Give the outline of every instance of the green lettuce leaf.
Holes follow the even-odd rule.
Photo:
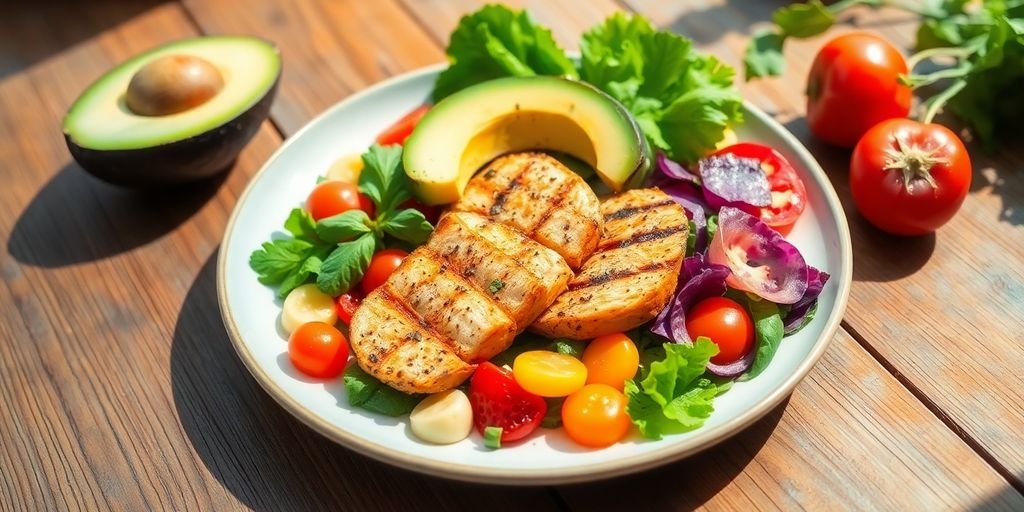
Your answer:
[[[616,13],[584,34],[581,43],[580,77],[615,97],[632,112],[651,145],[666,152],[671,158],[686,162],[696,161],[723,139],[726,127],[742,121],[740,96],[733,86],[734,70],[714,57],[696,52],[690,40],[667,31],[658,31],[644,17]]]
[[[660,439],[663,435],[687,431],[700,427],[713,411],[713,399],[728,389],[729,383],[717,383],[703,376],[710,358],[718,353],[718,347],[706,337],[700,337],[691,345],[668,343],[663,344],[664,359],[651,363],[645,377],[638,383],[633,380],[626,381],[625,392],[628,399],[627,412],[644,437]]]
[[[484,81],[509,76],[555,75],[576,78],[577,74],[573,63],[555,41],[549,30],[535,23],[525,11],[512,9],[501,5],[488,5],[462,18],[453,32],[446,52],[450,61],[449,67],[440,74],[435,84],[433,98],[436,102],[459,90]]]

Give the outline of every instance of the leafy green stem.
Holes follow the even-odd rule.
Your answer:
[[[968,57],[977,50],[972,47],[937,47],[924,50],[911,55],[906,61],[908,70],[912,71],[918,65],[926,60],[933,59],[937,57],[950,57],[960,59]]]
[[[921,75],[902,75],[899,80],[904,84],[916,89],[925,86],[933,84],[944,79],[959,78],[966,76],[972,71],[973,67],[971,63],[965,61],[956,67],[943,69],[932,73]]]
[[[926,124],[930,124],[938,112],[944,107],[946,103],[962,90],[967,84],[966,78],[960,78],[949,87],[940,93],[932,97],[925,103],[926,110],[921,122]]]

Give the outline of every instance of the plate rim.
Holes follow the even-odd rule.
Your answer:
[[[316,116],[283,142],[253,175],[233,207],[218,250],[216,284],[219,309],[222,321],[236,353],[257,383],[285,410],[321,435],[353,451],[388,464],[421,473],[475,483],[506,485],[551,485],[600,480],[647,470],[673,462],[710,448],[740,432],[764,416],[782,402],[807,375],[824,353],[835,337],[846,309],[852,282],[852,243],[847,217],[828,176],[810,152],[796,136],[762,110],[743,99],[743,109],[773,130],[793,148],[800,159],[811,164],[807,170],[821,183],[826,206],[838,221],[841,272],[835,281],[839,287],[835,304],[821,336],[808,355],[787,379],[761,402],[726,423],[695,435],[659,451],[624,457],[616,460],[563,468],[519,469],[456,464],[414,455],[369,441],[321,418],[295,400],[275,382],[259,364],[243,340],[228,302],[226,281],[227,251],[242,206],[258,181],[291,144],[336,110],[355,102],[375,91],[393,84],[440,72],[447,64],[440,63],[405,72],[376,83],[335,103]]]

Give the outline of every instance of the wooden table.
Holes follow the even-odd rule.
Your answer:
[[[220,321],[214,289],[215,259],[227,217],[247,181],[279,144],[324,108],[383,78],[442,60],[448,34],[461,14],[479,6],[476,0],[275,1],[271,0],[128,1],[7,3],[0,20],[0,226],[6,249],[0,257],[0,510],[78,509],[166,509],[518,510],[751,509],[1024,509],[1024,172],[1024,156],[1019,147],[989,156],[974,148],[974,187],[960,214],[936,235],[907,240],[886,236],[870,227],[853,211],[846,179],[848,152],[823,146],[810,137],[804,119],[803,80],[821,37],[787,46],[787,78],[740,85],[746,97],[778,118],[804,141],[827,170],[848,210],[855,250],[854,286],[845,320],[826,355],[786,402],[747,431],[697,457],[634,476],[592,484],[560,487],[508,488],[462,484],[391,468],[334,445],[288,415],[261,390],[235,356]],[[130,55],[169,40],[197,34],[254,33],[278,42],[284,56],[285,73],[272,115],[226,177],[180,191],[144,194],[122,190],[90,178],[71,161],[60,132],[60,119],[77,94],[101,73]],[[582,31],[618,9],[634,10],[695,40],[699,47],[737,65],[749,35],[782,2],[760,1],[526,0],[521,2],[570,49]],[[845,18],[849,25],[880,32],[905,47],[912,43],[913,21],[901,12],[863,10]]]

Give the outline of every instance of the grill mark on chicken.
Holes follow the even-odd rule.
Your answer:
[[[515,318],[512,311],[508,310],[502,302],[495,299],[494,295],[473,280],[468,279],[473,273],[466,274],[467,270],[463,268],[455,259],[451,258],[451,254],[447,255],[443,255],[429,248],[425,252],[426,257],[439,265],[441,272],[451,272],[453,277],[461,284],[478,292],[489,300],[511,320],[514,328],[519,329],[515,324]],[[479,237],[477,242],[493,247],[485,238]],[[518,268],[525,273],[530,274],[517,260],[515,262]]]
[[[604,215],[604,220],[607,221],[622,219],[627,218],[641,212],[658,208],[676,203],[671,198],[663,201],[637,206],[628,206],[619,210]]]
[[[494,202],[489,209],[489,215],[494,216],[498,215],[502,210],[509,195],[521,185],[525,174],[529,170],[532,165],[533,161],[526,161],[516,173],[515,178],[510,181],[508,185],[494,196]]]
[[[647,273],[656,272],[667,269],[670,266],[668,262],[654,262],[634,269],[620,269],[610,270],[596,276],[588,280],[583,280],[570,283],[568,290],[575,291],[600,285],[610,281],[622,279]]]
[[[548,207],[536,221],[527,234],[528,236],[533,237],[536,233],[547,221],[556,210],[560,208],[566,196],[576,184],[570,180],[566,180],[559,188],[553,201],[550,202]]]
[[[680,224],[679,226],[664,228],[660,228],[645,232],[636,234],[624,240],[607,242],[603,243],[595,254],[613,249],[622,248],[647,242],[661,239],[683,231],[688,229]]]
[[[380,291],[383,301],[391,306],[394,311],[404,317],[417,327],[443,343],[449,348],[455,351],[455,346],[453,341],[449,337],[438,332],[405,302],[405,298],[395,295],[385,286],[381,286]],[[399,343],[382,354],[377,354],[378,361],[386,361],[391,354],[406,344],[404,343]],[[417,342],[422,340],[422,335],[418,332],[412,331],[406,335],[406,339]]]

